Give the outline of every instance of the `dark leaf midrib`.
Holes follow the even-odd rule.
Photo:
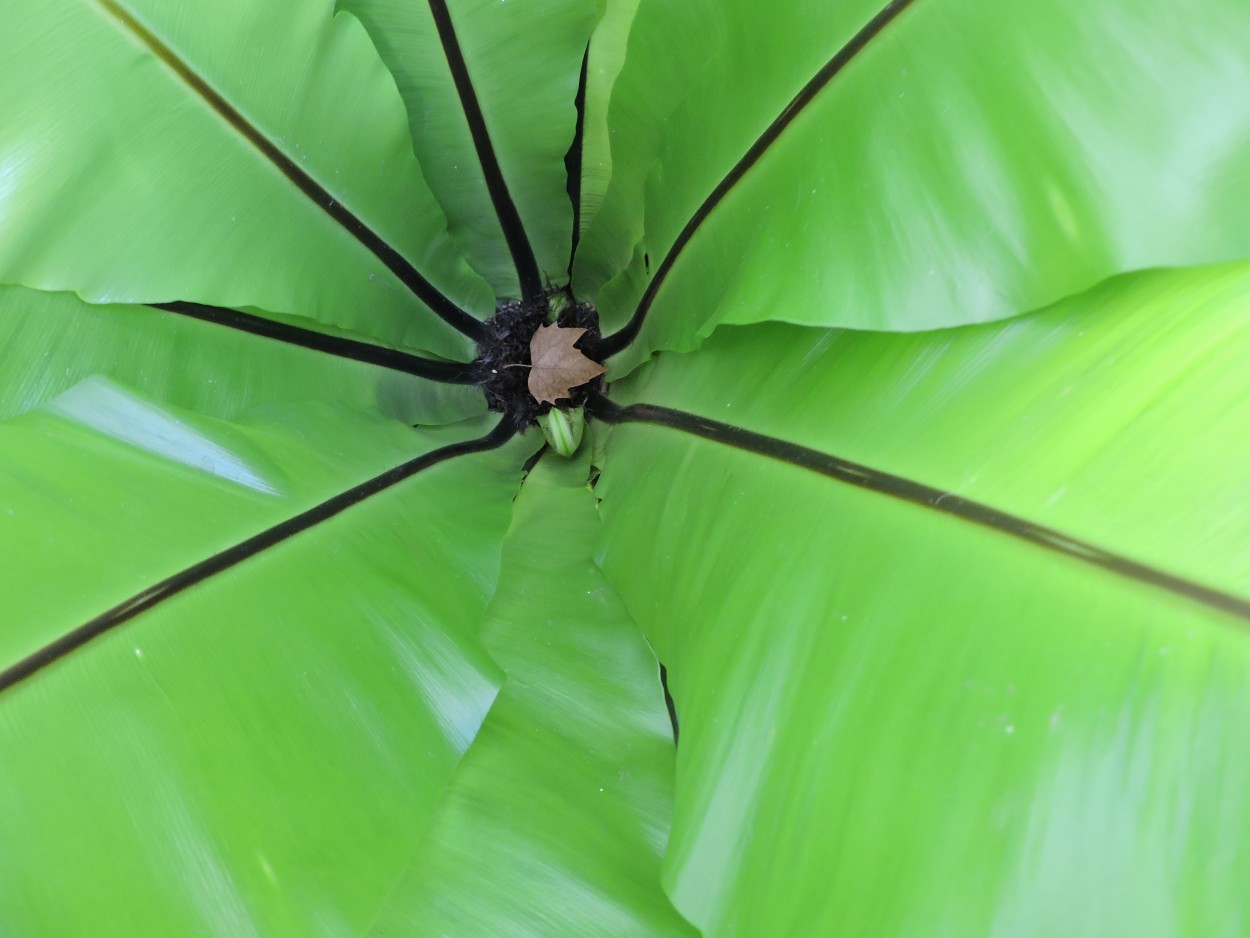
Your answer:
[[[669,428],[812,471],[832,479],[987,528],[1132,581],[1156,588],[1250,623],[1250,601],[1107,550],[1092,543],[948,491],[800,445],[695,414],[656,405],[640,404],[619,407],[600,395],[592,398],[590,409],[596,417],[612,424],[636,422]]]
[[[443,383],[464,385],[475,383],[472,365],[426,358],[392,348],[329,334],[229,308],[186,302],[147,304],[154,309],[187,317],[303,348],[392,370]]]
[[[304,171],[235,108],[202,77],[116,0],[95,0],[98,4],[166,65],[196,94],[307,197],[366,248],[418,298],[438,316],[458,331],[476,341],[481,341],[485,333],[481,322],[457,305],[434,286],[395,248],[368,226]]]
[[[618,354],[636,338],[657,295],[681,254],[703,224],[716,208],[758,162],[793,122],[855,57],[911,4],[914,0],[892,0],[882,9],[824,64],[759,136],[696,210],[677,236],[647,286],[630,320],[619,330],[603,339],[602,352],[605,358]]]
[[[582,180],[584,156],[585,117],[590,45],[588,44],[582,60],[578,87],[574,102],[576,114],[574,137],[565,159],[567,190],[572,207],[573,214],[570,252],[567,273],[571,284],[575,258],[580,242],[582,189]]]
[[[516,270],[523,300],[531,303],[542,297],[545,291],[537,260],[517,208],[506,183],[448,8],[444,0],[428,0],[440,42],[443,48],[493,207]]]
[[[134,595],[68,632],[0,672],[0,693],[10,688],[83,647],[94,640],[203,582],[238,565],[279,544],[326,521],[425,470],[451,459],[500,447],[515,435],[515,428],[506,418],[485,436],[439,448],[394,467],[330,498],[309,509],[188,567]]]

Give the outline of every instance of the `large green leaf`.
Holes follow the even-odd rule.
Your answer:
[[[6,366],[0,370],[0,420],[21,414],[87,378],[103,375],[163,402],[211,416],[230,418],[243,409],[272,404],[319,400],[363,411],[375,410],[406,423],[446,423],[483,412],[481,392],[469,386],[436,383],[400,370],[405,366],[420,367],[423,362],[399,355],[391,368],[371,364],[388,351],[363,342],[355,347],[363,361],[326,351],[327,334],[294,329],[285,339],[263,337],[166,309],[129,305],[91,305],[71,295],[0,286],[0,342]],[[313,348],[293,344],[293,339],[313,341]]]
[[[5,627],[0,638],[0,734],[7,755],[0,767],[1,931],[35,935],[360,935],[410,861],[447,781],[494,697],[500,674],[476,640],[480,618],[494,584],[521,444],[473,456],[433,450],[484,429],[482,422],[431,434],[324,405],[273,406],[229,424],[158,404],[96,377],[0,427],[0,499],[5,515]]]
[[[0,46],[0,280],[50,290],[71,290],[96,302],[189,300],[227,306],[245,305],[343,326],[386,341],[465,358],[470,345],[433,314],[429,305],[464,325],[467,313],[488,314],[493,305],[490,290],[457,258],[443,217],[414,160],[401,99],[361,26],[349,16],[332,17],[330,0],[233,0],[188,6],[155,0],[52,0],[9,4]]]
[[[574,139],[579,72],[599,6],[594,0],[512,0],[342,0],[340,4],[361,18],[393,73],[408,109],[417,156],[451,223],[451,230],[475,268],[492,284],[498,297],[521,297],[523,290],[518,271],[538,288],[567,282],[574,224],[564,159]]]
[[[1247,254],[1247,11],[1230,0],[1004,4],[965,0],[849,4],[552,0],[344,0],[368,26],[324,0],[235,0],[189,6],[152,0],[18,0],[0,39],[0,284],[0,413],[0,739],[0,932],[27,935],[679,934],[690,931],[662,894],[709,935],[1238,935],[1246,931],[1246,640],[1245,329],[1250,273],[1238,267],[1135,275],[1011,324],[895,337],[827,330],[830,324],[914,329],[1023,313],[1126,269]],[[618,375],[657,350],[683,349],[615,387],[614,429],[596,492],[542,464],[512,505],[535,434],[487,452],[486,421],[413,431],[481,411],[470,368],[409,351],[465,361],[494,300],[557,282],[579,233],[570,204],[587,220],[574,286],[604,308]],[[683,728],[674,784],[658,668],[631,622],[638,621],[668,667]],[[587,562],[604,496],[606,580]],[[507,532],[507,568],[487,611]]]
[[[710,934],[1069,935],[1243,935],[1250,916],[1243,883],[1250,872],[1250,750],[1242,727],[1250,715],[1250,570],[1246,563],[1250,401],[1245,394],[1250,268],[1151,273],[1114,281],[1040,314],[1004,324],[901,337],[766,325],[719,332],[694,356],[667,356],[632,380],[624,398],[677,410],[631,409],[611,438],[602,482],[606,573],[667,664],[682,728],[675,821],[665,878],[678,909]]]
[[[505,544],[499,586],[482,631],[482,643],[507,676],[482,729],[458,769],[419,859],[396,889],[371,934],[401,937],[426,934],[475,936],[690,935],[694,932],[674,911],[659,886],[659,869],[671,814],[674,747],[654,657],[589,556],[601,529],[586,481],[586,461],[557,466],[550,455],[526,478]]]
[[[612,161],[612,129],[609,119],[609,106],[612,90],[623,66],[630,30],[640,0],[614,0],[607,7],[595,30],[588,50],[584,105],[584,122],[580,171],[579,236],[587,230],[601,208],[613,174]]]
[[[1123,270],[1239,258],[1250,252],[1250,222],[1241,208],[1250,193],[1250,95],[1250,8],[1237,0],[1206,0],[1183,8],[1164,0],[1062,0],[1040,3],[969,0],[761,4],[748,0],[642,1],[610,112],[614,171],[607,201],[582,246],[576,284],[590,292],[629,263],[627,271],[598,293],[600,309],[613,329],[645,313],[643,339],[620,363],[626,367],[654,348],[690,349],[717,324],[766,321],[911,330],[999,318],[1045,305]]]

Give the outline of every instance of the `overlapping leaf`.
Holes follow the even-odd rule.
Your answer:
[[[612,129],[609,120],[609,109],[611,94],[623,65],[633,18],[636,13],[639,0],[616,0],[608,4],[592,36],[588,52],[581,162],[579,226],[578,237],[587,230],[601,208],[613,175],[612,156]]]
[[[11,4],[0,40],[0,87],[6,89],[0,131],[0,282],[78,293],[95,302],[180,300],[259,308],[341,326],[384,341],[467,359],[472,346],[429,311],[432,294],[484,317],[492,308],[491,291],[457,256],[442,215],[414,160],[402,102],[361,26],[351,16],[332,17],[330,0],[254,3],[244,0],[186,6],[151,0],[54,0]],[[404,268],[430,282],[423,302],[395,271]]]
[[[672,3],[642,0],[611,107],[613,176],[607,200],[581,248],[576,280],[579,290],[594,293],[611,329],[646,311],[642,341],[617,363],[623,370],[655,348],[690,349],[717,324],[781,320],[816,325],[913,330],[998,318],[1040,307],[1124,270],[1238,258],[1250,252],[1250,224],[1240,208],[1249,192],[1250,11],[1237,0],[1205,0],[1195,6],[1113,0],[1036,3],[971,0],[762,4],[741,0]]]
[[[696,355],[667,357],[631,383],[625,397],[696,413],[691,429],[732,445],[662,426],[624,425],[613,434],[600,487],[607,534],[606,573],[667,663],[682,725],[675,824],[665,877],[678,908],[709,934],[1074,935],[1241,935],[1250,912],[1241,884],[1250,869],[1246,690],[1250,680],[1247,456],[1245,374],[1250,271],[1242,267],[1147,274],[1118,280],[1040,314],[1008,323],[905,337],[761,326],[718,333]]]
[[[505,544],[499,589],[488,611],[481,641],[508,676],[478,736],[461,764],[412,869],[394,891],[371,934],[400,937],[422,934],[514,936],[615,935],[687,936],[695,933],[674,911],[660,888],[659,869],[671,816],[674,749],[654,657],[589,556],[601,528],[586,479],[587,461],[557,466],[548,455],[526,479]]]
[[[519,222],[540,282],[566,283],[574,224],[565,159],[575,135],[577,97],[582,60],[600,9],[593,0],[500,3],[495,0],[346,0],[340,4],[361,18],[396,79],[407,106],[415,147],[425,172],[451,222],[451,231],[476,269],[492,284],[498,297],[521,297],[517,265],[501,226],[500,208]],[[497,165],[502,192],[491,192],[493,167],[483,167],[483,153]],[[471,123],[480,113],[483,138],[475,140]],[[448,59],[463,59],[464,73],[457,74]]]
[[[13,934],[359,935],[406,866],[452,771],[487,711],[501,676],[475,639],[493,585],[520,453],[512,447],[418,470],[422,454],[480,431],[482,424],[432,434],[323,405],[286,405],[228,424],[158,404],[96,377],[1,427],[0,504],[3,508],[5,627],[0,638],[0,732],[6,757],[0,766],[1,920]]]
[[[363,411],[375,411],[404,423],[448,424],[483,412],[481,392],[469,386],[440,384],[399,371],[252,334],[171,311],[135,305],[91,305],[69,294],[48,293],[17,287],[0,287],[0,348],[4,352],[0,374],[0,419],[19,415],[92,376],[106,376],[159,401],[214,417],[231,418],[243,410],[269,405],[317,400]]]
[[[657,349],[691,349],[717,325],[768,320],[910,329],[1023,313],[1123,269],[1247,254],[1247,13],[1239,4],[899,2],[886,5],[614,2],[592,41],[584,88],[583,178],[564,186],[581,60],[596,4],[345,2],[371,33],[324,1],[172,5],[151,0],[22,0],[0,39],[0,280],[87,297],[0,288],[0,530],[6,622],[0,633],[0,932],[63,935],[654,934],[689,931],[657,890],[657,861],[667,839],[670,753],[653,660],[585,553],[597,529],[589,493],[539,470],[519,502],[485,639],[502,673],[476,643],[527,442],[429,467],[417,455],[486,428],[411,431],[481,410],[474,394],[328,354],[327,342],[246,335],[247,316],[459,358],[491,301],[561,277],[574,231],[569,195],[589,219],[575,286],[597,294],[610,328],[638,325],[607,340],[622,373]],[[683,727],[676,826],[662,881],[680,910],[709,934],[1243,934],[1247,924],[1246,577],[1246,270],[1163,272],[1115,282],[1027,321],[903,338],[776,326],[722,330],[695,356],[669,356],[620,390],[697,416],[625,413],[686,428],[622,426],[605,458],[606,571],[669,665]],[[518,223],[507,222],[449,64],[449,21]],[[170,300],[243,308],[232,329],[177,310],[118,304]],[[229,553],[268,530],[264,550]],[[459,762],[493,698],[486,729]]]

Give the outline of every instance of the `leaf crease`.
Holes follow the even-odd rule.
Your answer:
[[[1250,628],[1250,600],[1214,588],[1131,559],[1072,536],[953,493],[796,444],[694,414],[656,405],[634,404],[623,408],[596,394],[588,406],[595,416],[611,424],[638,422],[676,430],[803,468],[833,479],[985,527],[1142,584],[1168,592],[1240,619],[1242,629]]]
[[[795,96],[761,134],[698,208],[680,232],[651,279],[633,315],[627,324],[603,341],[603,356],[607,358],[619,353],[636,338],[659,291],[682,252],[709,216],[742,179],[759,161],[789,126],[830,82],[888,25],[912,4],[913,0],[891,0],[822,67]]]
[[[298,189],[384,264],[403,284],[445,322],[468,337],[479,340],[484,335],[480,321],[458,306],[435,287],[397,250],[342,204],[284,153],[191,67],[116,0],[94,0],[97,4],[159,59],[241,136],[259,152]]]
[[[0,692],[7,690],[98,638],[188,589],[234,567],[276,545],[333,518],[350,508],[429,468],[457,457],[500,447],[515,435],[515,428],[506,420],[501,420],[492,431],[479,438],[441,447],[392,468],[328,499],[288,519],[182,570],[151,586],[68,632],[0,672]]]

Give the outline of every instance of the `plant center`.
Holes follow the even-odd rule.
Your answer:
[[[477,384],[483,389],[490,411],[507,415],[521,428],[534,424],[539,416],[552,410],[551,403],[538,403],[530,392],[528,384],[531,361],[530,343],[541,326],[553,322],[564,328],[582,328],[586,330],[577,343],[577,348],[591,360],[601,363],[599,317],[593,304],[572,302],[563,291],[554,291],[537,300],[527,303],[515,300],[502,301],[497,307],[495,316],[485,324],[487,336],[479,345],[475,364]],[[571,390],[570,397],[559,401],[560,409],[583,407],[592,392],[599,389],[603,379],[599,377]]]

